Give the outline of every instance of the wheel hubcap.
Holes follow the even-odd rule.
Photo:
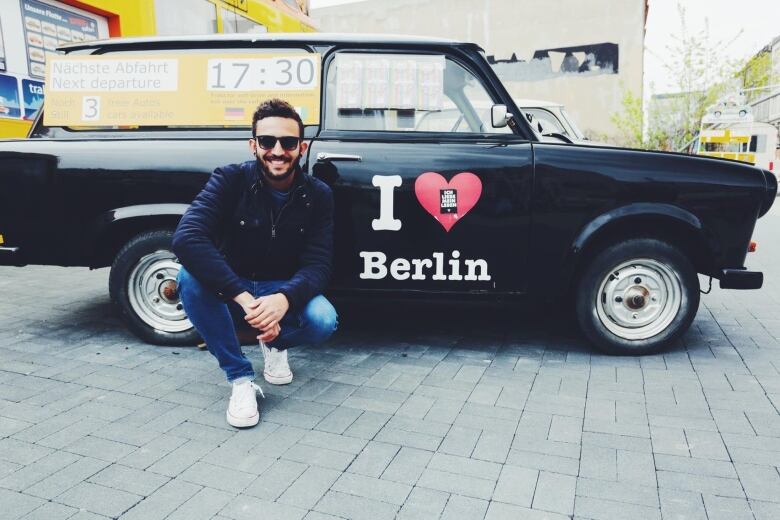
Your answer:
[[[187,318],[179,299],[178,288],[176,280],[180,266],[175,256],[171,251],[160,250],[142,257],[132,270],[128,279],[128,296],[132,308],[136,313],[146,324],[155,329],[171,333],[181,332],[192,328],[192,324]]]
[[[628,340],[642,340],[657,335],[666,329],[678,314],[682,303],[682,283],[674,270],[667,265],[652,259],[643,258],[628,261],[620,264],[610,271],[601,282],[596,303],[597,315],[604,326],[615,335]]]

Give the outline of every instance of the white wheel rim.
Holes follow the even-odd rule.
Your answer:
[[[682,304],[683,289],[681,280],[675,271],[667,265],[656,260],[645,258],[638,258],[621,263],[606,274],[600,285],[595,302],[598,318],[607,330],[619,337],[628,340],[644,340],[660,334],[669,326],[678,314]]]
[[[187,317],[179,298],[176,279],[180,266],[174,254],[167,250],[158,250],[141,258],[133,268],[128,279],[128,296],[131,307],[141,320],[154,329],[170,333],[176,333],[185,331],[193,327]]]

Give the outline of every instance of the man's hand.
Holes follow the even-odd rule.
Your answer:
[[[244,308],[246,315],[245,320],[253,327],[259,330],[266,332],[275,325],[277,326],[289,309],[289,303],[286,297],[282,293],[277,293],[268,296],[260,297],[247,304]]]
[[[268,343],[272,341],[277,338],[281,331],[280,324],[276,323],[271,327],[264,331],[259,335],[257,337],[258,340],[262,340],[263,342]]]

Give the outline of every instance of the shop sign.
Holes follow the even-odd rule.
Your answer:
[[[27,56],[30,75],[36,77],[43,77],[45,72],[45,65],[46,57],[52,55],[58,46],[73,42],[95,40],[98,36],[98,24],[96,19],[79,14],[48,4],[35,0],[21,0],[22,13],[26,44]]]
[[[0,74],[0,118],[7,118],[18,119],[21,115],[21,111],[19,99],[19,93],[18,82],[16,76]]]
[[[44,86],[43,82],[29,79],[22,79],[22,97],[24,108],[23,118],[29,120],[34,119],[37,112],[43,104],[44,92]]]
[[[319,124],[321,60],[320,54],[305,53],[271,54],[210,54],[154,54],[124,55],[120,58],[108,55],[94,56],[55,56],[47,62],[45,124],[51,126],[249,126],[253,112],[260,101],[273,97],[285,99],[298,110],[305,124]]]

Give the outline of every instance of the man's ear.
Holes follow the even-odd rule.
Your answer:
[[[254,138],[250,138],[248,141],[249,148],[252,155],[256,156],[256,141]]]
[[[304,141],[301,141],[300,148],[300,153],[301,155],[305,154],[306,150],[307,150],[309,145],[308,142]]]

